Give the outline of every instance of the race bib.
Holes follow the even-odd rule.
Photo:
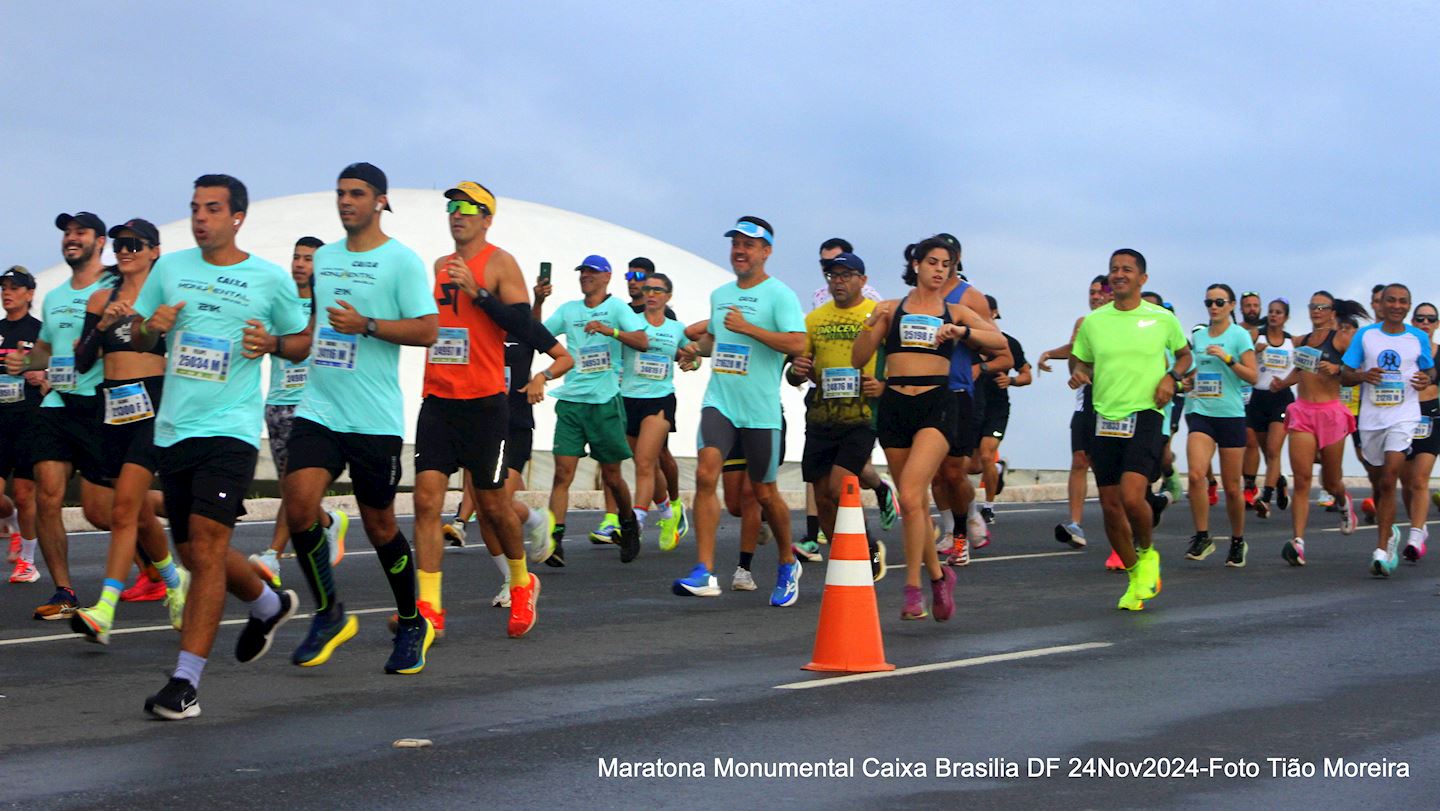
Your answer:
[[[1096,437],[1129,438],[1133,437],[1136,424],[1136,415],[1132,414],[1123,419],[1117,420],[1107,419],[1097,414],[1096,425]]]
[[[1222,374],[1218,372],[1201,372],[1196,374],[1195,388],[1193,392],[1194,396],[1201,398],[1218,398],[1222,396],[1223,391]]]
[[[936,336],[939,329],[943,322],[939,317],[919,314],[905,314],[900,321],[900,338],[902,347],[927,348],[935,348],[939,345]]]
[[[822,399],[856,398],[861,394],[859,369],[841,367],[823,369],[821,382],[822,394]]]
[[[53,356],[50,361],[47,371],[47,378],[52,389],[61,392],[71,392],[77,388],[77,371],[75,365],[75,360],[73,356]]]
[[[1242,384],[1241,389],[1242,400],[1244,404],[1248,405],[1251,401],[1253,395],[1254,389],[1252,386]]]
[[[670,376],[671,359],[666,356],[658,353],[642,353],[637,356],[636,365],[636,372],[639,377],[651,380],[662,381]]]
[[[1263,363],[1266,368],[1274,370],[1286,370],[1289,366],[1289,352],[1283,349],[1267,348],[1263,354]]]
[[[1295,350],[1294,365],[1301,370],[1312,372],[1317,372],[1322,358],[1322,354],[1320,350],[1312,347],[1300,347]]]
[[[282,381],[281,386],[282,390],[289,391],[303,389],[307,383],[309,367],[308,362],[296,363],[284,360],[282,368]]]
[[[748,375],[748,369],[751,347],[743,344],[718,343],[715,347],[712,360],[712,368],[715,373],[742,375]]]
[[[1382,376],[1382,382],[1376,385],[1371,386],[1371,401],[1373,405],[1381,407],[1390,407],[1401,404],[1404,400],[1404,382],[1400,372],[1384,372]]]
[[[24,378],[7,375],[0,375],[0,404],[8,404],[20,402],[25,399],[25,383]]]
[[[172,373],[178,377],[221,383],[227,382],[233,343],[228,339],[184,331],[179,334],[175,343],[170,350],[172,360]]]
[[[610,371],[611,367],[610,348],[608,344],[598,344],[579,348],[577,360],[579,371],[584,374],[592,374]]]
[[[1428,416],[1422,416],[1419,421],[1415,426],[1413,433],[1413,439],[1418,440],[1424,440],[1431,437],[1433,428],[1432,418]]]
[[[348,371],[355,370],[358,348],[359,336],[343,334],[328,326],[321,326],[315,340],[312,362],[314,365]]]
[[[139,382],[117,387],[104,389],[104,423],[108,425],[119,425],[154,418],[154,409],[147,388]]]
[[[434,364],[460,365],[467,364],[469,360],[469,351],[468,328],[440,328],[436,342],[432,344],[427,353],[428,362]]]

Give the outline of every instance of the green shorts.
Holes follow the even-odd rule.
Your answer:
[[[602,403],[582,403],[560,400],[556,401],[556,424],[552,453],[557,456],[585,457],[587,446],[597,462],[604,464],[617,463],[633,457],[625,436],[626,416],[622,398],[617,394],[612,400]]]

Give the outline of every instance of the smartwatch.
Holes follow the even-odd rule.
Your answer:
[[[378,323],[376,319],[372,318],[367,318],[365,326],[365,335],[373,337],[378,333]]]

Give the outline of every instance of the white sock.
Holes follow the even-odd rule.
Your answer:
[[[648,514],[646,510],[635,508],[633,511],[638,524],[641,531],[644,531],[646,519]]]
[[[939,527],[942,535],[953,535],[954,531],[954,521],[952,513],[948,510],[940,513],[939,520]]]
[[[985,509],[989,509],[993,511],[994,506],[993,502],[987,501],[982,504]]]
[[[492,555],[492,561],[500,572],[504,581],[507,586],[510,582],[510,571],[504,553],[496,555]],[[531,511],[533,516],[535,511]]]
[[[278,615],[282,607],[279,595],[269,587],[263,587],[260,596],[253,600],[248,602],[250,616],[260,620],[267,620]]]
[[[669,501],[662,501],[656,503],[653,511],[657,511],[659,520],[670,520],[673,516],[673,511]]]
[[[967,517],[972,518],[979,518],[979,509],[980,501],[977,499],[973,499],[967,511]]]
[[[531,509],[527,517],[522,523],[524,530],[532,530],[536,527],[544,523],[545,519],[540,510],[536,509]]]
[[[1426,541],[1427,534],[1426,530],[1422,528],[1412,527],[1409,530],[1409,543],[1418,546]]]
[[[8,529],[8,534],[18,534],[19,530],[18,519],[18,509],[13,509],[9,516],[5,520],[5,525]]]
[[[21,545],[21,558],[27,562],[33,564],[38,539],[28,539],[22,538]]]

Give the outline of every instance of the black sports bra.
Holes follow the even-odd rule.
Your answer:
[[[75,347],[76,369],[83,374],[89,371],[97,360],[101,349],[107,353],[136,351],[131,344],[132,321],[127,320],[118,322],[102,332],[97,328],[102,315],[87,312],[81,337]],[[166,341],[163,334],[147,352],[162,357],[166,356]],[[114,302],[118,297],[120,287],[117,283],[112,289],[107,305]]]
[[[941,316],[907,313],[904,306],[908,299],[908,295],[898,303],[885,339],[885,350],[888,357],[902,353],[928,354],[947,359],[951,359],[955,346],[953,341],[936,342],[935,335],[941,325],[953,323],[948,304],[943,305]]]
[[[1315,349],[1320,349],[1322,361],[1338,365],[1342,362],[1342,353],[1335,347],[1334,339],[1338,331],[1331,329],[1325,339],[1319,346],[1311,346],[1308,341],[1309,335],[1303,346]]]

